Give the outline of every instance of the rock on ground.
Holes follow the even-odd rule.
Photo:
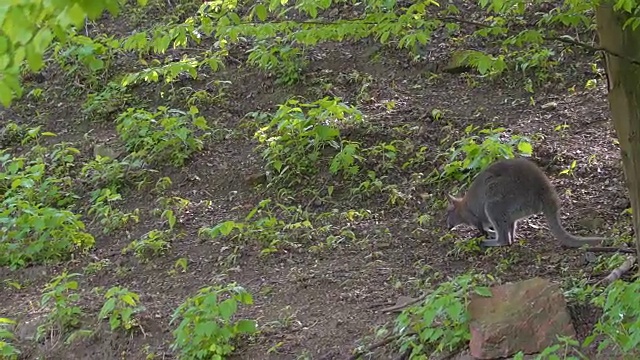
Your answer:
[[[471,297],[469,306],[471,338],[469,354],[477,359],[491,359],[507,357],[521,351],[527,354],[537,353],[554,344],[557,340],[557,336],[575,336],[575,330],[572,324],[564,296],[559,286],[541,278],[535,278],[524,281],[492,287],[492,297],[483,297],[475,294]]]

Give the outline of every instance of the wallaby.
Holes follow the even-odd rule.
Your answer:
[[[580,237],[569,234],[561,224],[560,217],[560,200],[553,186],[542,170],[532,162],[524,158],[514,158],[516,159],[500,160],[492,164],[485,169],[474,179],[467,192],[461,199],[448,194],[449,205],[447,211],[447,225],[450,230],[460,224],[467,224],[475,227],[484,235],[488,236],[488,232],[494,233],[493,237],[482,241],[480,246],[491,247],[510,245],[515,241],[515,236],[517,221],[535,214],[543,213],[553,235],[566,247],[580,247],[584,245],[596,246],[608,239],[597,237]]]

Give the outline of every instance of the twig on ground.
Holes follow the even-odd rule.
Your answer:
[[[598,282],[598,284],[602,284],[607,285],[617,280],[624,274],[630,270],[633,267],[637,260],[635,256],[629,256],[619,267],[615,269],[607,276]]]
[[[410,298],[407,300],[400,303],[397,303],[394,305],[380,310],[384,313],[392,312],[396,312],[400,310],[402,310],[408,307],[425,299],[428,295],[429,294],[425,293],[417,298]]]

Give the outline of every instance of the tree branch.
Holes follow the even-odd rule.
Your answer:
[[[585,43],[578,41],[567,35],[564,35],[559,37],[549,37],[543,36],[542,39],[546,41],[556,41],[561,42],[579,47],[594,52],[604,52],[616,57],[624,59],[636,65],[640,65],[640,61],[630,58],[611,50],[607,49],[603,47],[595,46]],[[486,24],[482,23],[459,18],[455,17],[443,17],[439,18],[438,17],[434,18],[444,21],[452,21],[476,26],[484,28],[490,28],[493,26]]]
[[[544,40],[551,41],[557,41],[565,43],[584,48],[593,52],[604,52],[608,54],[625,60],[636,65],[640,65],[640,61],[628,57],[611,50],[607,49],[603,47],[599,47],[593,46],[589,44],[577,41],[567,35],[559,37],[543,37]]]
[[[594,52],[604,52],[608,54],[628,61],[636,65],[640,65],[640,61],[626,56],[601,46],[596,46],[586,43],[578,41],[568,35],[564,35],[559,37],[553,37],[543,36],[542,39],[546,41],[556,41],[582,48]],[[297,24],[301,26],[307,25],[324,26],[335,26],[347,23],[356,23],[364,25],[379,25],[379,22],[374,22],[357,19],[340,19],[336,21],[319,21],[315,20],[311,21],[279,20],[273,20],[265,22],[243,22],[242,25],[255,25],[268,23],[272,24],[287,23]],[[451,16],[445,16],[443,17],[435,17],[429,18],[433,20],[454,22],[476,26],[476,27],[489,28],[493,27],[492,25]]]

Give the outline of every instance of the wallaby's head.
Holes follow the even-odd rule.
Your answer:
[[[463,211],[463,199],[455,197],[447,193],[448,202],[449,202],[447,209],[447,215],[446,220],[448,229],[450,230],[457,226],[466,222],[465,218],[462,215]]]

